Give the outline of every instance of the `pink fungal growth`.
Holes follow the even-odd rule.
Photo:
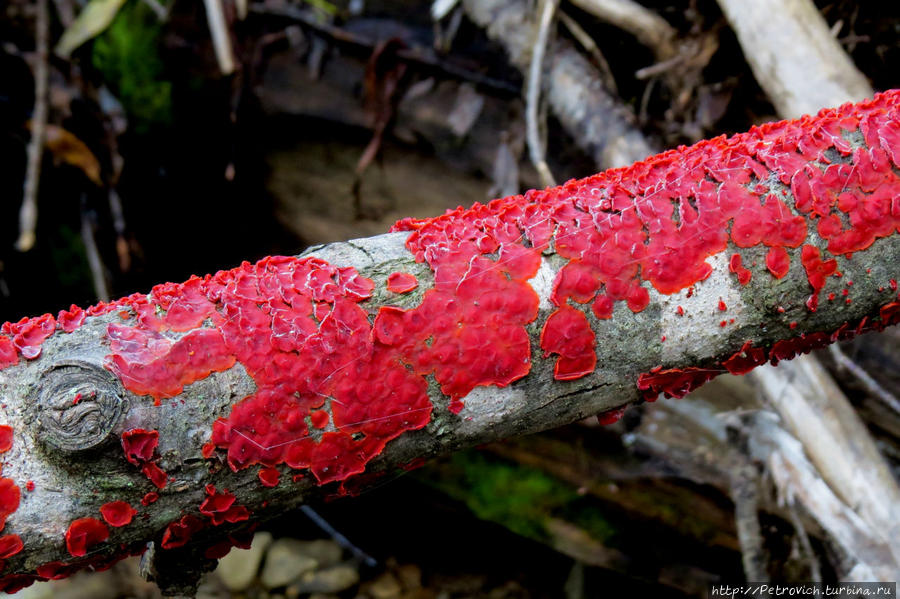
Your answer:
[[[128,502],[122,501],[113,501],[105,504],[100,507],[100,512],[103,520],[111,526],[116,527],[121,527],[130,524],[133,518],[137,513]]]
[[[31,318],[24,318],[14,324],[7,322],[0,327],[0,333],[13,335],[12,342],[19,354],[30,360],[39,357],[43,341],[55,332],[56,322],[52,314],[45,314],[39,317]]]
[[[595,336],[584,313],[572,307],[565,305],[554,312],[548,319],[542,331],[540,342],[546,356],[554,353],[559,355],[554,370],[554,378],[561,380],[570,380],[579,378],[593,371],[596,365]]]
[[[91,548],[107,540],[109,534],[108,529],[104,523],[94,518],[87,517],[74,520],[70,525],[65,535],[66,545],[70,554],[76,557],[84,557]]]
[[[11,339],[5,336],[0,336],[0,369],[13,365],[18,363],[18,355],[15,347]]]
[[[84,310],[73,304],[69,309],[60,311],[57,316],[57,322],[61,329],[66,333],[71,333],[82,325],[87,315]]]
[[[390,274],[387,280],[387,288],[389,292],[400,294],[406,293],[413,290],[418,286],[418,282],[415,276],[411,274],[403,272],[395,272]]]

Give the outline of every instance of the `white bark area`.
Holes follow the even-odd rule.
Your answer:
[[[797,118],[805,114],[814,114],[823,107],[839,105],[849,100],[871,97],[873,91],[867,80],[856,68],[839,43],[831,33],[824,18],[811,0],[717,0],[736,35],[756,78],[783,118]]]

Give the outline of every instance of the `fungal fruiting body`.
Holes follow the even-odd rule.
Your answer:
[[[840,262],[898,231],[900,215],[900,91],[891,91],[859,104],[822,111],[819,115],[762,126],[731,138],[719,137],[560,186],[457,209],[432,219],[399,221],[392,230],[407,233],[406,245],[413,259],[430,267],[434,278],[413,308],[388,303],[419,287],[418,278],[404,271],[392,272],[375,302],[375,282],[351,266],[335,265],[316,257],[271,257],[180,284],[167,283],[114,302],[4,324],[0,331],[0,369],[40,358],[42,344],[53,335],[74,333],[90,319],[101,316],[109,351],[104,365],[127,390],[156,404],[180,394],[185,387],[240,364],[255,389],[214,422],[201,456],[225,461],[234,472],[256,466],[260,485],[276,487],[282,471],[292,469],[295,483],[308,471],[319,485],[358,476],[393,438],[427,426],[435,409],[429,394],[429,379],[441,392],[450,415],[462,412],[466,396],[478,387],[509,385],[531,373],[535,356],[553,361],[553,377],[574,382],[597,371],[597,327],[635,317],[662,296],[681,293],[686,302],[713,272],[712,258],[722,252],[727,275],[742,289],[788,277],[805,277],[809,293],[802,308],[814,313],[830,279],[840,275]],[[879,329],[900,319],[895,278],[888,280],[880,312],[831,332],[804,333],[768,346],[746,339],[731,343],[724,358],[703,368],[662,365],[634,374],[634,383],[647,400],[663,394],[680,397],[725,370],[738,374],[865,330]],[[244,521],[251,515],[233,493],[210,486],[196,509],[170,523],[162,536],[162,548],[177,548],[205,527]],[[121,436],[124,458],[160,490],[166,486],[157,430],[130,429]],[[108,538],[106,523],[82,517],[72,523],[64,538],[72,556],[81,556]],[[0,479],[0,523],[19,506],[19,489],[10,478]],[[735,304],[720,297],[713,311],[724,335],[735,322]],[[112,527],[130,520],[132,507],[106,503],[100,511]],[[531,282],[545,266],[556,271],[543,299]],[[670,312],[685,322],[697,312],[672,303]],[[142,508],[149,508],[160,495],[143,488]],[[48,563],[40,576],[53,577],[61,568]],[[622,415],[619,407],[600,418],[611,423]],[[787,318],[781,305],[772,309],[773,319]],[[0,428],[0,448],[9,435]],[[540,312],[542,298],[551,309]]]

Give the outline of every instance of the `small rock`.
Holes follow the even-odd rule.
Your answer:
[[[368,594],[375,599],[393,599],[399,596],[402,590],[401,586],[396,577],[389,572],[380,576],[368,585]]]
[[[296,550],[299,554],[316,560],[319,564],[318,568],[328,568],[338,564],[341,560],[343,552],[342,548],[336,542],[331,540],[321,539],[322,540],[302,541],[295,541]]]
[[[276,588],[285,586],[307,573],[313,571],[321,565],[318,560],[305,554],[305,543],[294,539],[281,538],[273,542],[269,548],[260,578],[264,587],[268,589]]]
[[[290,588],[300,593],[338,593],[351,587],[359,582],[359,575],[356,569],[347,565],[339,565],[326,569],[307,573]]]
[[[215,573],[230,591],[241,591],[247,589],[256,577],[261,562],[266,550],[272,542],[272,535],[267,532],[258,532],[254,536],[250,549],[233,549],[224,557],[219,560]]]
[[[399,566],[394,570],[403,588],[407,590],[414,590],[420,588],[422,585],[422,575],[421,570],[416,564],[404,564]]]

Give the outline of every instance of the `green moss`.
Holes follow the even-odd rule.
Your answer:
[[[94,40],[92,52],[92,64],[103,76],[105,81],[123,104],[133,129],[140,133],[157,124],[168,124],[171,120],[171,82],[164,80],[164,67],[159,54],[158,43],[161,33],[161,26],[149,8],[142,2],[133,0],[124,5],[109,28]]]
[[[523,536],[540,540],[547,540],[544,523],[548,517],[560,511],[563,507],[579,498],[576,492],[568,486],[540,471],[493,459],[477,451],[466,451],[453,455],[439,477],[427,477],[440,489],[455,499],[463,502],[479,518],[498,523]]]

